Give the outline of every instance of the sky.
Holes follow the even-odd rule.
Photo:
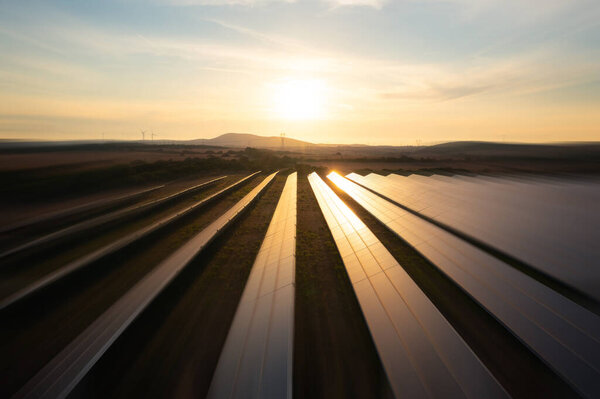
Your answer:
[[[600,0],[122,0],[20,1],[0,0],[0,138],[56,140],[73,139],[138,140],[146,130],[146,139],[182,140],[215,137],[228,131],[291,137],[318,143],[346,143],[408,145],[464,140],[535,142],[600,141]]]

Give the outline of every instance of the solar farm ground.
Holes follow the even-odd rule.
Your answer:
[[[69,397],[203,397],[208,392],[214,371],[251,269],[290,170],[279,173],[254,203],[187,266],[117,339],[72,391]],[[307,177],[312,170],[301,169],[298,174],[297,209],[295,306],[293,354],[293,396],[300,398],[393,398],[392,391],[344,265]],[[68,344],[161,261],[230,208],[259,184],[268,175],[262,172],[232,191],[134,244],[83,269],[0,313],[0,397],[10,397]],[[577,397],[577,393],[522,343],[452,281],[322,174],[323,179],[380,240],[508,393],[515,398],[541,397],[550,398]],[[199,192],[185,196],[155,210],[78,235],[58,245],[2,260],[0,271],[0,295],[4,297],[69,261],[205,198],[242,178],[243,174],[234,174]],[[5,233],[0,243],[6,249],[29,237],[43,235],[54,229],[50,224],[26,228],[19,234]],[[139,199],[135,203],[173,193],[192,183],[188,181],[170,185]],[[109,208],[74,216],[69,222],[105,213]],[[196,184],[208,180],[207,176],[195,180]]]

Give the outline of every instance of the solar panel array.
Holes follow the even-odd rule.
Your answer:
[[[223,230],[244,211],[273,180],[277,172],[267,177],[257,186],[226,212],[164,260],[109,308],[73,341],[59,353],[30,380],[14,397],[20,398],[51,398],[66,397],[119,336],[162,290]]]
[[[87,211],[96,210],[104,207],[115,206],[127,201],[130,201],[164,187],[164,185],[160,185],[112,197],[104,198],[71,207],[29,218],[0,226],[0,234],[45,222],[53,221],[79,214]]]
[[[113,221],[149,210],[197,190],[204,188],[225,178],[227,176],[222,176],[203,183],[192,186],[167,196],[150,201],[139,205],[135,205],[106,214],[87,220],[78,223],[35,239],[31,241],[6,251],[0,254],[0,259],[44,245],[91,229],[108,223]]]
[[[309,181],[337,246],[359,302],[394,393],[396,397],[441,397],[500,398],[508,395],[461,338],[383,245],[368,228],[335,194],[315,172],[309,176]]]
[[[209,398],[292,398],[292,373],[294,317],[296,226],[297,173],[292,173],[288,177],[265,237],[252,268],[217,366],[208,395]]]
[[[600,270],[596,264],[600,250],[595,241],[600,235],[594,228],[600,224],[600,212],[590,212],[600,205],[600,184],[507,178],[467,176],[369,175],[364,177],[353,173],[345,178],[332,171],[327,178],[433,264],[585,398],[600,398],[600,317],[463,238],[467,235],[514,257],[600,301]],[[337,247],[395,397],[505,398],[509,395],[430,300],[371,231],[314,171],[307,177]],[[208,398],[292,398],[297,201],[297,173],[291,173],[288,178],[247,281],[215,371]],[[277,172],[268,176],[239,202],[159,264],[50,361],[14,397],[66,397],[120,335],[161,291],[272,182]],[[125,246],[179,218],[251,178],[255,173],[206,198],[70,263],[0,302],[0,310],[78,269]],[[58,231],[0,255],[7,256],[158,205],[222,179],[218,178],[156,200],[100,216]]]
[[[129,245],[183,217],[196,209],[205,205],[216,199],[239,186],[260,172],[256,172],[243,178],[221,190],[185,208],[163,218],[153,223],[89,253],[70,262],[30,284],[0,300],[0,311],[20,301],[60,280],[66,276],[91,264]]]
[[[600,397],[600,318],[592,313],[535,280],[470,244],[335,173],[331,173],[328,178],[349,195],[365,209],[408,243],[455,282],[467,293],[478,302],[510,331],[585,397]],[[390,186],[387,181],[383,182],[363,182],[370,188],[385,195]]]
[[[385,195],[392,200],[510,255],[600,301],[600,268],[597,263],[600,256],[600,246],[596,244],[600,238],[600,183],[596,180],[576,181],[578,180],[496,178],[486,177],[428,177],[416,175],[402,176],[392,174],[386,177],[374,173],[364,177],[352,173],[349,178],[361,184],[385,184]]]

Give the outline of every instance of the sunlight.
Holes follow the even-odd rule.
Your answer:
[[[281,118],[292,120],[302,120],[321,119],[325,114],[326,92],[326,86],[322,81],[316,80],[307,80],[289,79],[275,85],[273,100],[274,105],[273,108],[276,115]]]

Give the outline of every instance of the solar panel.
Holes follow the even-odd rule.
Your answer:
[[[14,398],[66,397],[119,336],[148,305],[207,245],[251,204],[273,179],[277,172],[267,177],[257,186],[231,208],[165,259],[99,317],[85,330],[50,361],[16,394]]]
[[[456,332],[367,226],[350,210],[320,178],[317,174],[313,173],[308,178],[339,251],[394,393],[396,397],[467,397],[476,398],[507,397],[506,393]]]
[[[354,174],[348,177],[370,188],[370,184],[386,183],[381,193],[400,204],[420,213],[516,258],[544,273],[600,301],[600,269],[597,265],[597,260],[600,256],[600,248],[597,244],[600,234],[597,227],[600,223],[600,185],[595,181],[534,180],[530,179],[474,178],[449,178],[444,181],[424,177],[414,178],[392,175],[385,177],[373,174],[363,177]]]
[[[252,268],[213,377],[208,398],[292,398],[292,364],[294,312],[297,181],[297,173],[292,173],[288,177],[265,237]]]
[[[66,264],[32,283],[12,293],[0,301],[0,311],[20,301],[60,280],[66,276],[91,264],[129,245],[183,217],[196,209],[211,202],[237,187],[254,176],[257,172],[243,178],[221,190],[185,208],[180,210],[136,231],[91,252]]]
[[[328,177],[362,206],[413,247],[454,281],[495,317],[526,345],[584,396],[595,397],[600,396],[600,318],[540,283],[461,239],[384,199],[335,173],[331,173]],[[372,184],[374,190],[384,192],[387,183]]]
[[[226,176],[223,176],[182,190],[164,197],[160,198],[141,204],[132,206],[86,220],[38,238],[9,250],[0,253],[0,259],[38,247],[42,246],[51,242],[57,241],[108,223],[113,221],[145,211],[166,203],[186,194],[195,191],[212,184]]]
[[[46,223],[50,221],[57,220],[80,214],[87,211],[97,210],[104,207],[113,207],[125,202],[130,201],[164,187],[164,185],[160,185],[128,193],[96,200],[64,209],[47,213],[33,217],[0,226],[0,234],[42,223]]]

